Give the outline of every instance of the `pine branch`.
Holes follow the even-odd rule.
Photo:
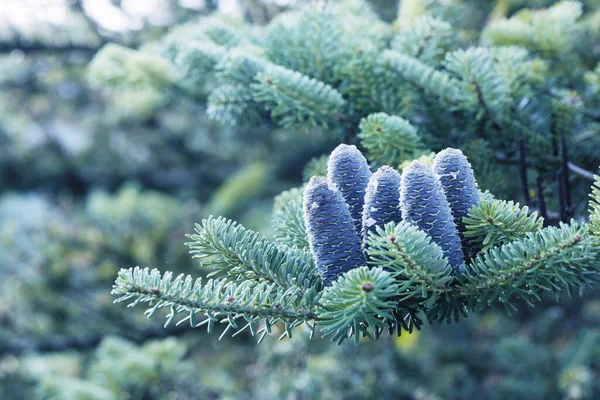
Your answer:
[[[370,235],[368,241],[367,252],[369,256],[369,265],[383,268],[391,273],[394,278],[398,280],[399,284],[398,296],[401,303],[410,300],[425,302],[427,306],[435,302],[437,297],[447,292],[453,279],[451,273],[452,269],[441,248],[424,232],[415,226],[403,221],[397,224],[389,223],[382,227],[378,226],[376,232]]]
[[[158,270],[136,268],[122,269],[119,273],[112,291],[113,295],[119,296],[115,302],[133,301],[128,306],[133,307],[142,303],[148,303],[147,316],[151,316],[160,309],[166,308],[170,309],[165,326],[169,325],[179,314],[186,315],[177,324],[188,322],[195,328],[206,324],[209,332],[213,330],[216,322],[228,322],[223,335],[232,328],[239,332],[249,327],[252,335],[261,334],[263,338],[275,322],[282,321],[286,326],[286,332],[290,337],[292,328],[316,318],[314,309],[319,299],[318,293],[312,289],[304,293],[297,287],[285,289],[269,283],[250,280],[238,283],[222,278],[214,280],[210,279],[203,285],[201,279],[194,280],[191,276],[178,275],[174,280],[171,273],[167,271],[162,277]],[[239,318],[244,318],[246,325],[240,328],[237,322]],[[257,324],[264,319],[266,326],[257,330]],[[202,321],[198,322],[197,313],[202,313],[206,316]]]
[[[391,44],[391,48],[399,52],[415,58],[429,65],[439,62],[452,43],[453,39],[453,32],[450,24],[440,19],[427,16],[423,16],[416,19],[411,26],[403,29],[395,36]]]
[[[345,274],[339,279],[324,293],[318,312],[320,324],[324,326],[323,332],[325,337],[331,336],[331,340],[339,344],[353,335],[357,344],[362,335],[372,338],[376,329],[388,328],[390,320],[395,320],[393,314],[396,304],[395,298],[399,289],[390,273],[378,268],[361,267],[352,270]]]
[[[393,166],[397,166],[406,161],[414,159],[424,151],[424,147],[416,128],[409,121],[397,116],[393,116],[383,113],[376,113],[368,116],[360,121],[359,127],[360,131],[358,135],[361,144],[366,150],[367,158],[372,162],[379,166],[386,165]]]
[[[483,253],[493,247],[515,240],[523,238],[529,233],[535,232],[539,230],[543,227],[543,219],[538,217],[536,212],[529,214],[529,208],[526,206],[520,208],[518,203],[496,200],[481,200],[478,204],[471,209],[468,214],[463,220],[466,229],[464,235],[470,242],[476,245]]]
[[[272,282],[283,288],[292,288],[297,286],[305,290],[312,288],[319,290],[322,286],[322,281],[316,271],[311,255],[303,250],[294,248],[283,249],[268,241],[257,233],[246,229],[242,226],[232,221],[221,217],[215,218],[211,216],[200,224],[196,224],[195,230],[196,234],[190,235],[191,242],[187,244],[193,257],[201,259],[204,266],[210,266],[215,270],[211,275],[224,275],[236,282],[248,280]]]
[[[500,301],[509,312],[515,307],[512,303],[514,298],[522,298],[532,307],[534,301],[541,301],[540,292],[547,291],[554,293],[557,298],[565,291],[573,287],[588,288],[597,277],[600,267],[600,259],[593,235],[588,232],[588,225],[573,221],[569,224],[561,223],[559,228],[549,227],[527,235],[524,239],[513,241],[479,254],[467,268],[459,295],[468,297],[472,306],[482,308],[496,301]]]
[[[548,219],[548,215],[546,203],[544,195],[541,176],[538,175],[536,178],[536,190],[539,214],[543,221],[543,227],[547,226],[546,220]]]
[[[435,96],[445,103],[453,106],[456,105],[460,98],[457,81],[446,73],[435,69],[424,64],[415,58],[391,50],[387,50],[383,53],[382,58],[384,65],[401,75],[406,80],[414,85],[426,94]]]
[[[339,92],[330,86],[322,82],[308,77],[297,72],[274,65],[269,65],[256,78],[256,82],[251,86],[255,100],[263,104],[266,109],[270,112],[272,117],[284,127],[306,128],[306,126],[316,126],[327,127],[341,118],[345,102]]]
[[[291,247],[295,246],[301,249],[309,249],[309,243],[304,218],[302,211],[303,192],[303,188],[295,188],[284,192],[277,196],[274,201],[274,208],[272,218],[272,226],[274,233],[275,241],[280,245]]]

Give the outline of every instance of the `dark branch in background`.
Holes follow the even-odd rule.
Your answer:
[[[527,163],[526,159],[525,150],[524,140],[521,135],[519,142],[519,168],[521,184],[521,188],[524,198],[524,205],[531,205],[531,200],[529,190],[527,174]]]
[[[539,174],[536,178],[536,190],[538,210],[539,214],[544,220],[544,226],[548,226],[548,215],[547,208],[543,192],[542,181],[541,177]]]
[[[570,171],[588,180],[593,181],[595,180],[594,176],[594,172],[589,171],[569,161],[567,164],[569,171]],[[511,159],[505,154],[500,152],[495,152],[495,158],[500,164],[509,165],[518,165],[520,161]],[[528,167],[531,167],[531,164],[527,164]]]
[[[567,144],[566,139],[564,134],[561,134],[561,168],[563,172],[564,185],[565,193],[565,203],[568,213],[571,217],[573,215],[571,195],[569,174],[568,161],[568,155]]]
[[[560,222],[568,222],[568,212],[566,204],[565,193],[565,186],[564,173],[561,167],[557,173],[557,180],[558,194],[559,206]]]
[[[27,54],[36,53],[60,53],[83,52],[92,54],[98,51],[101,45],[93,46],[69,43],[63,44],[58,44],[35,42],[15,41],[17,42],[0,42],[0,53],[8,53],[17,50]]]
[[[569,161],[567,163],[568,169],[572,172],[581,176],[582,177],[591,181],[595,181],[594,175],[596,175],[592,172],[584,169],[576,165]]]
[[[491,114],[480,87],[476,82],[472,81],[471,82],[474,86],[476,90],[478,103],[483,108],[484,112],[483,116],[481,119],[475,132],[475,139],[484,139],[484,131],[486,123],[491,120]]]

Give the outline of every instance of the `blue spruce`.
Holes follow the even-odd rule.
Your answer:
[[[353,145],[340,144],[331,154],[328,163],[328,179],[336,185],[349,207],[352,218],[357,232],[361,232],[362,226],[362,215],[364,204],[365,191],[371,174],[367,161],[359,150]]]
[[[480,192],[470,164],[462,151],[457,149],[447,148],[437,154],[434,160],[432,169],[438,176],[441,183],[451,210],[456,225],[461,235],[465,230],[462,218],[468,214],[469,209],[478,203],[480,199]]]
[[[401,180],[401,191],[400,202],[403,219],[415,225],[429,235],[441,248],[455,271],[464,269],[464,260],[459,235],[447,200],[438,177],[429,167],[415,161],[403,169]]]
[[[331,285],[341,274],[355,268],[366,265],[366,260],[361,244],[360,236],[354,228],[354,224],[348,207],[336,186],[323,177],[312,177],[304,190],[303,210],[311,252],[315,259],[318,271],[327,286]]]
[[[363,239],[365,244],[369,233],[375,231],[376,226],[382,226],[390,222],[400,222],[401,218],[400,199],[400,183],[401,179],[400,175],[395,169],[388,166],[382,166],[372,175],[366,188],[364,212],[363,213]]]

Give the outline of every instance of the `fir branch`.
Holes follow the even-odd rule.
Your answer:
[[[437,297],[449,291],[449,286],[453,280],[451,273],[452,269],[441,248],[424,232],[415,226],[403,221],[397,224],[389,223],[382,227],[377,227],[376,232],[369,236],[367,250],[369,258],[368,264],[374,267],[380,267],[390,271],[399,284],[398,294],[400,303],[410,300],[431,305],[435,302]]]
[[[259,73],[251,86],[255,100],[263,104],[266,109],[270,112],[272,117],[284,127],[292,127],[305,128],[309,126],[320,126],[326,128],[335,121],[339,120],[342,114],[342,109],[345,103],[339,92],[330,86],[320,81],[313,79],[294,71],[275,65],[268,65],[263,72]]]
[[[251,126],[263,120],[264,112],[260,106],[255,102],[252,93],[247,87],[240,85],[224,84],[212,90],[208,98],[207,105],[207,115],[211,118],[227,125],[236,126]]]
[[[543,219],[538,217],[536,212],[529,214],[529,208],[526,206],[520,208],[518,203],[509,202],[495,199],[490,200],[484,199],[474,206],[463,219],[465,226],[464,236],[472,243],[476,245],[481,251],[486,251],[491,248],[511,241],[523,238],[529,233],[539,231],[543,226]]]
[[[421,16],[414,21],[412,25],[399,31],[391,43],[391,48],[409,56],[413,57],[429,65],[439,63],[451,45],[454,37],[451,25],[445,21],[428,16]]]
[[[544,291],[551,291],[558,298],[561,293],[573,287],[589,287],[600,270],[600,260],[594,237],[588,233],[588,225],[571,221],[570,225],[561,223],[559,228],[550,227],[528,234],[525,238],[507,243],[478,255],[467,268],[462,282],[460,294],[469,298],[471,306],[483,308],[495,301],[500,301],[509,313],[514,307],[511,301],[515,298],[524,299],[528,305],[533,306],[533,302],[541,300],[540,293]]]
[[[209,42],[205,42],[191,41],[178,44],[176,53],[173,62],[178,71],[181,76],[181,85],[193,94],[199,94],[204,95],[210,92],[214,83],[214,76],[215,68],[226,53],[226,48]]]
[[[415,58],[400,53],[392,50],[386,50],[382,56],[384,64],[389,68],[398,73],[407,81],[411,83],[428,95],[433,95],[437,97],[445,103],[451,105],[456,105],[460,98],[459,90],[457,81],[446,73],[435,69],[426,65]]]
[[[395,298],[399,289],[390,273],[380,268],[361,267],[352,270],[342,276],[327,289],[322,298],[318,310],[319,323],[324,326],[323,333],[325,337],[330,336],[332,341],[340,344],[346,339],[354,335],[356,343],[360,340],[361,334],[373,338],[374,329],[388,328],[389,324],[388,320],[395,320],[393,312],[396,306]]]
[[[149,318],[158,310],[164,308],[170,309],[165,326],[170,324],[180,314],[187,315],[176,324],[187,322],[194,328],[206,324],[209,332],[213,330],[216,322],[228,322],[224,334],[231,329],[241,331],[249,327],[252,334],[265,334],[273,324],[279,321],[284,322],[289,336],[292,328],[316,318],[315,307],[320,297],[317,292],[311,289],[304,294],[298,287],[286,289],[265,282],[247,281],[236,283],[223,278],[214,280],[210,278],[203,286],[201,278],[194,281],[191,276],[180,275],[174,279],[171,272],[166,272],[162,277],[158,270],[141,269],[137,267],[128,269],[121,269],[112,290],[112,295],[119,296],[114,302],[133,301],[127,306],[132,307],[142,303],[148,303],[146,314]],[[247,325],[239,327],[237,321],[240,317],[245,319]],[[265,320],[265,327],[257,330],[257,325],[261,320]],[[199,323],[197,313],[204,313],[205,318]]]
[[[292,288],[297,286],[305,290],[312,288],[319,290],[322,286],[322,282],[315,268],[312,258],[309,253],[296,248],[286,249],[280,248],[255,232],[246,229],[235,222],[221,217],[215,218],[211,216],[195,226],[196,234],[188,235],[192,242],[187,243],[194,258],[201,258],[203,265],[212,267],[216,271],[211,275],[225,275],[237,282],[248,280],[253,280],[273,282],[283,288]]]
[[[295,188],[284,192],[275,197],[272,219],[272,225],[275,241],[280,245],[291,247],[295,246],[299,248],[308,250],[309,244],[304,218],[302,211],[303,194],[304,188]]]
[[[393,116],[383,113],[376,113],[368,116],[360,121],[358,137],[362,145],[366,150],[367,158],[372,162],[379,166],[386,165],[393,166],[397,166],[406,161],[414,159],[424,152],[424,147],[417,129],[408,121],[398,116]]]

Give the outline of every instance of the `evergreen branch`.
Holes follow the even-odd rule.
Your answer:
[[[283,288],[292,288],[297,286],[304,290],[312,288],[318,291],[322,288],[322,281],[315,268],[311,255],[303,250],[294,248],[288,249],[280,248],[255,232],[246,229],[237,223],[222,217],[215,218],[211,216],[200,224],[196,224],[195,230],[196,234],[188,235],[192,242],[187,243],[194,258],[201,258],[203,265],[212,267],[215,271],[212,275],[224,274],[234,281],[239,282],[244,280],[273,282]]]
[[[210,118],[232,126],[241,125],[251,126],[256,123],[262,120],[264,113],[259,104],[255,102],[251,91],[246,87],[242,85],[236,85],[226,84],[218,87],[211,91],[207,103],[207,113]]]
[[[378,46],[366,45],[354,50],[339,68],[339,75],[342,80],[338,89],[347,100],[348,115],[360,118],[365,115],[383,111],[397,113],[404,109],[404,95],[401,75],[386,68],[381,56],[382,49]]]
[[[466,229],[464,233],[465,238],[478,247],[482,251],[486,251],[493,247],[515,240],[524,238],[529,233],[535,232],[543,228],[543,219],[538,217],[536,212],[529,214],[529,210],[527,206],[520,208],[518,203],[509,202],[495,199],[490,200],[484,199],[474,206],[463,219]]]
[[[244,46],[246,47],[235,48],[229,51],[219,62],[215,67],[215,75],[220,84],[239,85],[246,87],[250,86],[254,81],[256,76],[266,68],[269,63],[262,57],[262,49],[251,46]]]
[[[583,168],[569,161],[568,163],[567,161],[567,166],[570,171],[586,179],[594,181],[595,177],[594,173]]]
[[[280,245],[291,247],[295,246],[301,249],[309,249],[309,243],[304,218],[302,211],[303,195],[303,188],[295,188],[284,192],[275,197],[272,219],[272,225],[275,241]]]
[[[460,98],[457,81],[446,73],[435,69],[423,63],[417,59],[397,52],[392,50],[388,50],[383,53],[382,59],[384,63],[387,67],[400,74],[404,79],[413,84],[427,94],[435,96],[447,104],[456,105]]]
[[[427,64],[434,64],[440,61],[452,43],[453,33],[452,28],[450,24],[442,20],[428,16],[423,16],[416,19],[412,25],[405,29],[403,29],[396,35],[391,44],[391,48],[409,56],[413,57]]]
[[[323,177],[327,176],[327,171],[328,155],[324,155],[312,158],[305,166],[302,172],[303,182],[307,182],[314,176],[318,176]]]
[[[286,332],[290,337],[292,328],[316,318],[315,308],[320,296],[313,288],[304,293],[297,287],[284,289],[272,283],[252,281],[236,282],[229,281],[225,278],[217,279],[209,279],[203,286],[201,278],[195,280],[190,276],[180,275],[174,279],[171,272],[166,272],[162,277],[158,270],[141,269],[137,267],[120,270],[111,294],[119,296],[114,302],[133,301],[127,306],[132,307],[142,303],[148,303],[146,314],[149,318],[158,310],[164,308],[170,309],[165,326],[169,325],[175,317],[181,314],[188,314],[176,324],[187,322],[194,328],[206,324],[211,333],[216,322],[228,322],[224,334],[231,329],[241,331],[249,327],[252,334],[266,334],[274,323],[281,321],[286,325]],[[247,324],[240,328],[237,320],[243,317]],[[266,327],[257,330],[257,325],[263,319]],[[205,319],[198,322],[197,313],[204,313]]]
[[[498,64],[491,49],[476,47],[465,50],[457,50],[446,55],[444,66],[458,78],[458,89],[461,94],[460,103],[460,108],[470,111],[475,109],[476,117],[479,122],[479,127],[476,133],[478,137],[482,137],[486,122],[492,122],[494,118],[504,113],[510,101],[510,83],[505,76],[498,72]]]
[[[366,150],[368,159],[380,166],[384,165],[397,166],[406,161],[411,160],[419,156],[425,150],[416,128],[409,121],[397,116],[391,116],[384,113],[376,113],[368,116],[360,121],[358,138],[360,139],[361,144]]]
[[[274,63],[327,83],[334,84],[336,75],[334,70],[342,57],[342,53],[345,49],[342,39],[342,22],[334,7],[325,3],[304,8],[301,12],[290,15],[285,15],[275,20],[267,29],[265,40],[265,48],[268,58]],[[307,31],[312,33],[306,36]]]
[[[415,226],[403,221],[397,224],[389,223],[382,227],[378,226],[375,233],[371,234],[368,240],[367,252],[369,257],[368,264],[375,267],[380,267],[390,272],[397,281],[399,286],[398,294],[400,304],[409,300],[423,302],[430,306],[435,302],[437,297],[449,291],[453,278],[451,274],[452,269],[441,248],[424,232]]]
[[[355,341],[359,342],[361,334],[373,338],[373,332],[377,329],[384,329],[389,327],[389,320],[395,320],[393,312],[396,307],[395,298],[399,289],[390,273],[380,268],[359,267],[348,272],[335,281],[331,287],[327,289],[322,298],[317,312],[320,324],[324,326],[323,333],[325,337],[331,336],[331,340],[339,344],[348,338],[354,335]]]
[[[340,93],[330,86],[322,82],[288,69],[274,65],[269,65],[255,79],[256,83],[251,85],[255,100],[263,104],[266,109],[271,112],[272,117],[285,127],[305,127],[307,125],[327,127],[333,122],[341,118],[344,101]]]
[[[211,85],[214,85],[214,76],[215,68],[226,53],[225,47],[208,42],[191,41],[182,43],[177,46],[177,52],[173,60],[174,64],[181,76],[181,84],[189,91],[194,94],[206,94],[212,89]]]
[[[588,233],[588,225],[573,221],[569,224],[561,223],[559,228],[549,227],[528,234],[525,238],[510,242],[478,255],[467,268],[459,295],[468,297],[472,306],[484,307],[495,301],[500,301],[509,312],[514,307],[511,302],[512,298],[523,298],[531,307],[534,301],[541,301],[540,291],[552,291],[557,298],[565,289],[590,286],[600,268],[600,260],[594,237]]]

